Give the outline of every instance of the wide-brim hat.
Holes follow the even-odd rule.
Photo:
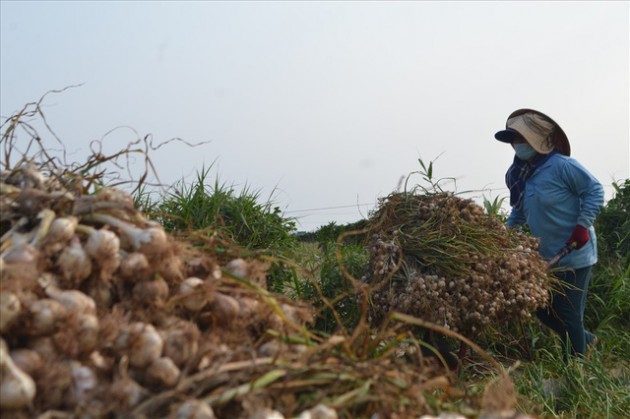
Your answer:
[[[506,129],[496,133],[495,138],[501,142],[510,143],[514,140],[517,134],[523,137],[535,151],[541,154],[548,154],[554,150],[556,150],[565,155],[570,157],[570,144],[567,136],[560,126],[553,119],[541,112],[531,109],[523,108],[515,111],[510,114],[506,122]]]

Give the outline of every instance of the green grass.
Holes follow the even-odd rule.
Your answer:
[[[359,322],[360,312],[352,284],[346,274],[350,275],[354,279],[360,279],[366,272],[368,261],[367,251],[362,245],[350,243],[339,246],[332,241],[319,246],[313,261],[305,261],[305,266],[309,266],[313,278],[305,283],[302,296],[304,300],[311,302],[316,308],[320,309],[319,314],[316,318],[315,329],[321,332],[330,333],[340,327],[350,330]],[[342,265],[339,264],[337,250],[341,257]],[[311,253],[314,249],[312,245],[307,248]],[[332,304],[333,310],[326,303]],[[345,269],[344,273],[341,266]]]
[[[215,252],[230,254],[237,246],[250,255],[266,256],[272,264],[267,274],[267,287],[272,291],[281,293],[291,289],[300,293],[295,264],[289,259],[298,243],[295,233],[297,224],[293,218],[284,217],[279,207],[275,206],[271,198],[262,200],[259,192],[253,190],[246,185],[238,191],[234,186],[221,182],[217,176],[213,182],[209,181],[210,167],[199,170],[195,179],[190,184],[182,180],[171,187],[168,192],[155,196],[141,189],[134,197],[136,205],[151,218],[161,223],[167,231],[183,236],[200,234],[210,238],[218,238]]]
[[[614,351],[610,351],[610,347],[620,345],[630,348],[630,333],[626,331],[600,331],[600,346],[593,351],[589,359],[573,358],[568,362],[564,361],[560,345],[552,345],[549,349],[537,348],[534,360],[523,364],[515,375],[515,383],[521,397],[521,411],[535,413],[543,417],[584,418],[603,417],[617,418],[626,417],[630,411],[630,361],[627,354],[623,356]],[[556,391],[549,391],[550,385],[556,386]]]
[[[182,180],[172,187],[169,192],[157,198],[156,202],[144,195],[136,196],[136,202],[141,204],[147,214],[158,220],[169,231],[179,231],[202,230],[208,228],[225,235],[238,244],[248,249],[265,249],[284,250],[293,247],[297,242],[294,235],[296,222],[291,218],[283,217],[280,209],[269,199],[262,203],[260,193],[251,189],[246,185],[238,192],[234,186],[222,183],[217,176],[211,185],[208,181],[210,167],[201,169],[192,183],[188,184]]]

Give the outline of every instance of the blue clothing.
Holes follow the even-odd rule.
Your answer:
[[[540,165],[541,166],[554,154],[558,153],[556,150],[551,153],[546,155],[539,155],[530,163],[522,159],[515,155],[514,160],[507,172],[505,178],[506,184],[510,191],[510,205],[522,210],[526,182]]]
[[[559,265],[578,269],[594,265],[597,261],[597,247],[596,236],[593,224],[604,202],[604,193],[602,185],[576,160],[559,153],[555,153],[536,168],[526,182],[522,208],[513,207],[506,224],[512,226],[527,224],[534,236],[540,238],[540,255],[545,258],[551,258],[565,246],[577,224],[587,228],[591,238],[581,249],[575,250],[560,260]]]

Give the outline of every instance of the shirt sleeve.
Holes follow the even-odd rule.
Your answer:
[[[587,228],[592,226],[604,203],[604,191],[600,182],[591,174],[575,159],[569,159],[563,170],[563,176],[566,183],[573,193],[580,198],[580,211],[578,215],[577,224],[581,225]]]
[[[514,207],[512,207],[512,209],[508,218],[506,222],[506,226],[513,227],[525,224],[526,223],[526,219],[523,211]]]

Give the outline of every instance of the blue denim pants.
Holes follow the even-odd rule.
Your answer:
[[[570,350],[572,355],[585,355],[586,347],[596,338],[593,334],[585,329],[583,319],[586,300],[591,274],[592,265],[584,268],[559,272],[555,274],[560,281],[561,289],[552,293],[550,307],[538,310],[536,314],[542,323],[558,333],[562,340],[564,348],[568,348],[570,342]]]

